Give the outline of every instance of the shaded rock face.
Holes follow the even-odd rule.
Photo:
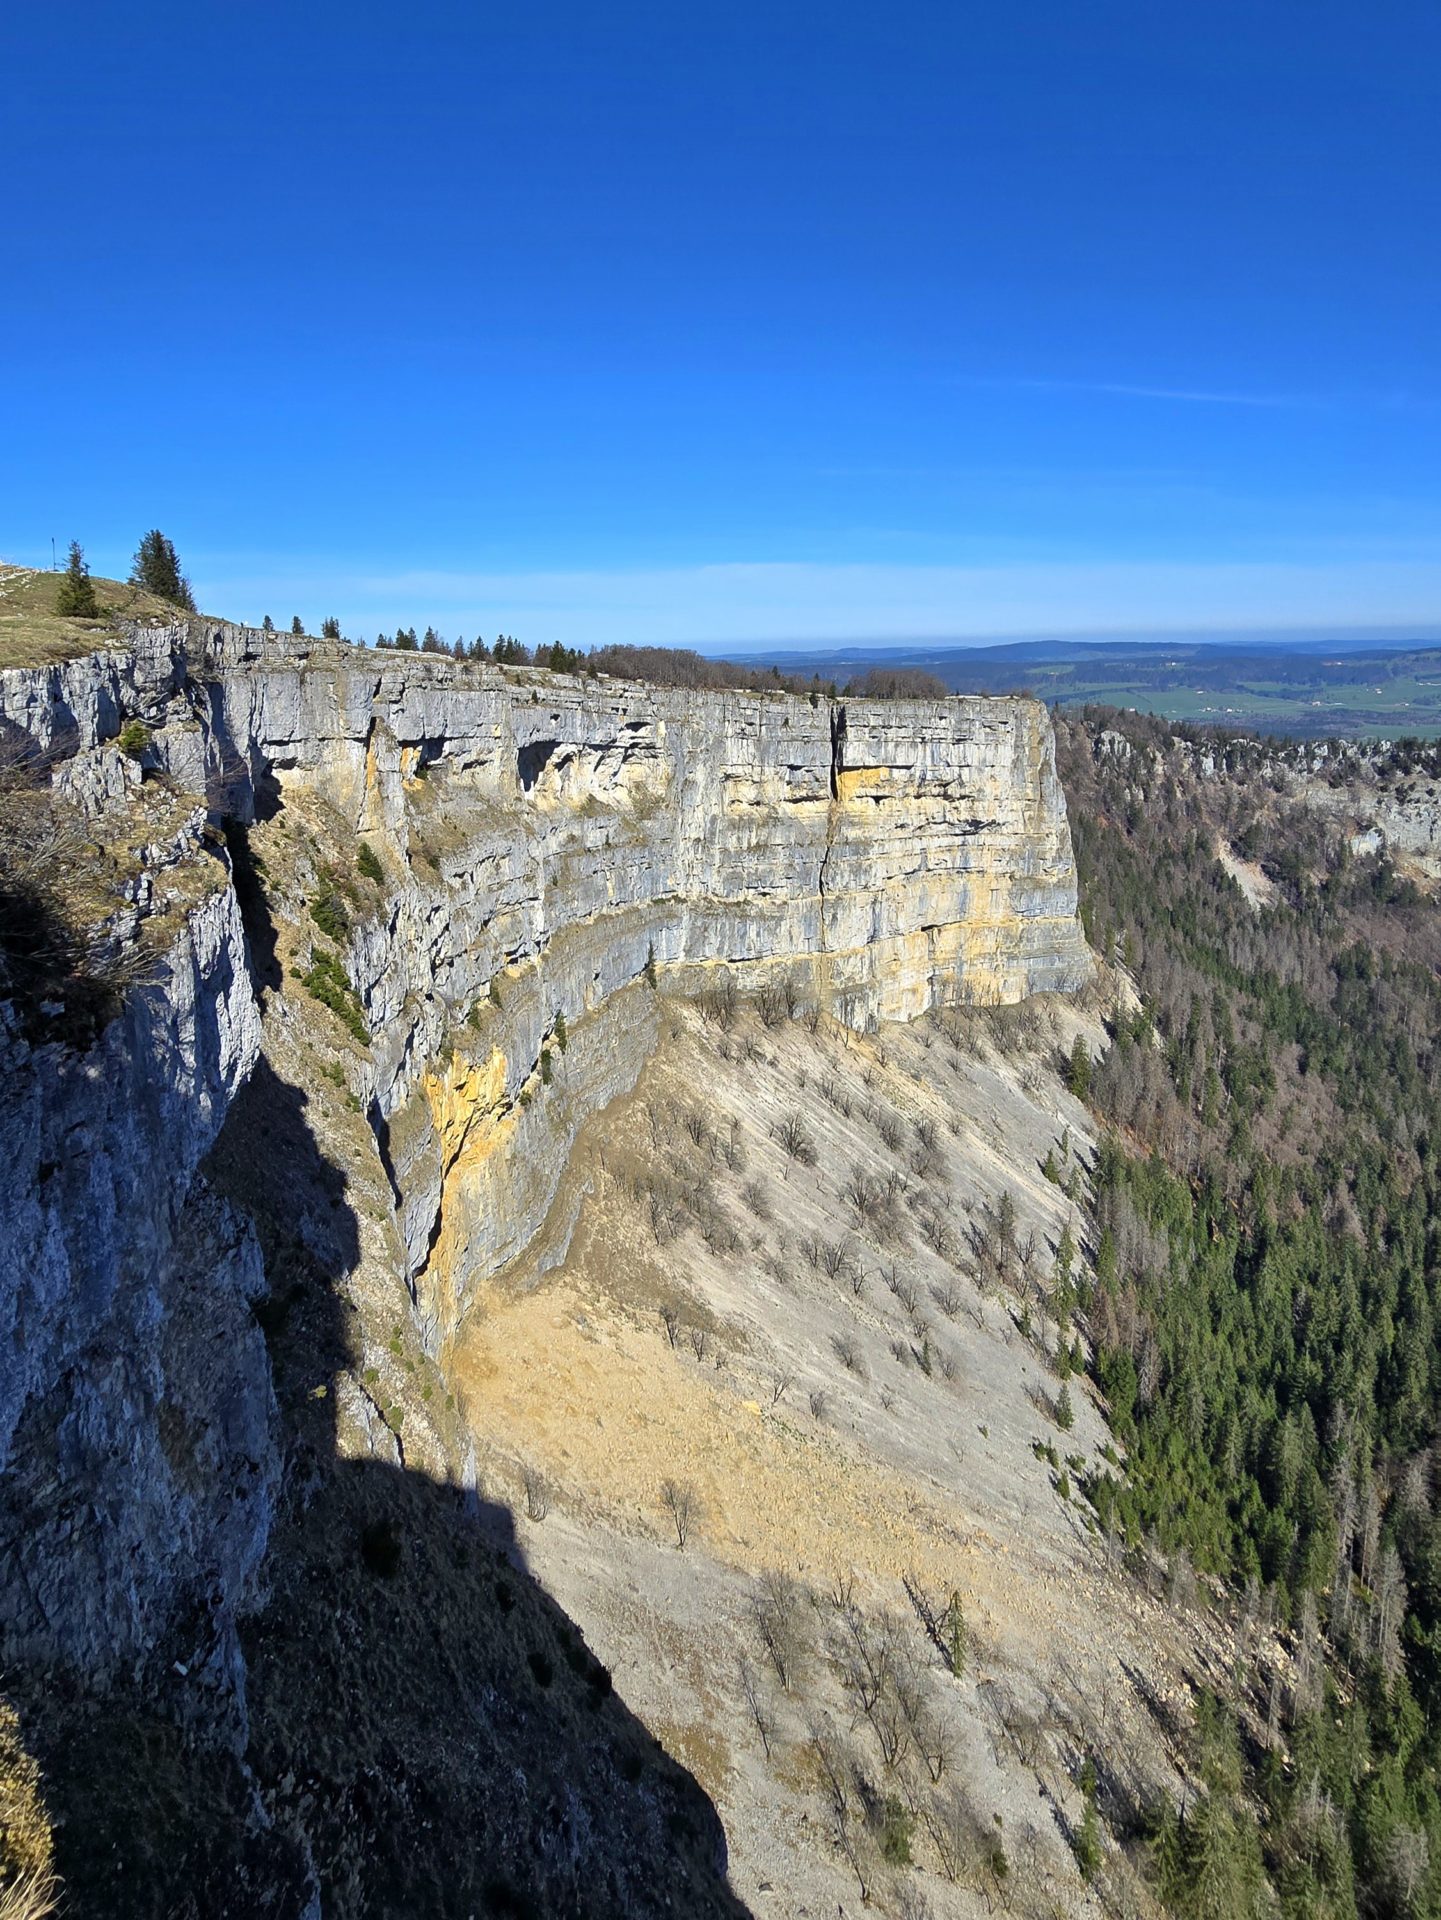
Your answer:
[[[1089,978],[1066,816],[1045,709],[1028,699],[824,703],[778,694],[671,691],[303,643],[189,621],[134,633],[123,650],[0,679],[0,737],[25,736],[54,758],[53,782],[90,812],[124,804],[137,776],[114,742],[129,718],[147,723],[146,763],[217,814],[246,823],[302,797],[335,822],[335,861],[351,865],[363,839],[384,869],[381,910],[359,919],[343,953],[372,1034],[367,1109],[391,1183],[417,1322],[433,1354],[444,1350],[477,1286],[546,1231],[561,1251],[569,1225],[554,1204],[578,1125],[634,1082],[654,1043],[662,988],[771,987],[859,1027],[954,1000],[1005,1001]],[[0,1143],[11,1179],[0,1229],[0,1470],[5,1474],[0,1626],[93,1665],[148,1645],[185,1590],[210,1611],[219,1643],[254,1587],[276,1475],[265,1352],[247,1306],[263,1279],[246,1223],[208,1192],[195,1172],[257,1054],[259,1026],[229,874],[190,914],[161,977],[84,1056],[3,1040]],[[55,1590],[47,1568],[89,1566]]]
[[[144,1657],[181,1607],[202,1616],[195,1638],[229,1690],[237,1614],[253,1596],[279,1476],[269,1364],[249,1303],[265,1288],[260,1256],[247,1222],[206,1189],[196,1170],[259,1051],[259,1026],[234,892],[224,883],[192,908],[150,987],[138,992],[88,1051],[31,1046],[0,1010],[0,1154],[7,1174],[0,1214],[0,1638],[9,1661],[60,1657],[98,1675]]]

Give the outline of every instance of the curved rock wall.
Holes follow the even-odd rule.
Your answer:
[[[956,1000],[998,1002],[1081,985],[1089,976],[1067,823],[1046,710],[1028,699],[813,703],[781,692],[690,692],[323,645],[220,625],[135,633],[129,649],[29,675],[0,675],[0,716],[66,757],[61,777],[79,796],[107,796],[121,780],[112,736],[135,713],[153,728],[152,761],[218,812],[252,820],[303,794],[326,805],[349,860],[363,838],[386,869],[386,910],[356,929],[345,957],[372,1032],[372,1120],[390,1171],[417,1310],[432,1348],[452,1331],[475,1284],[526,1247],[551,1207],[576,1126],[635,1079],[651,1043],[654,1009],[645,974],[686,991],[702,987],[725,965],[743,991],[773,981],[857,1027]],[[557,1014],[569,1027],[569,1048],[556,1045]]]
[[[857,1027],[956,1000],[999,1002],[1082,985],[1091,970],[1076,914],[1076,881],[1049,720],[1036,701],[818,702],[781,693],[698,693],[365,652],[292,662],[244,631],[223,630],[207,642],[209,727],[159,740],[173,770],[243,812],[304,792],[322,799],[386,865],[388,912],[358,930],[347,957],[374,1036],[374,1122],[382,1134],[421,1317],[433,1346],[451,1333],[475,1284],[527,1246],[550,1208],[576,1126],[635,1079],[652,1041],[647,968],[684,991],[703,987],[724,963],[742,990],[777,981]],[[554,1041],[559,1013],[572,1040],[564,1054]]]

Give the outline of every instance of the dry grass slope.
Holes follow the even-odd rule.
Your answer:
[[[1087,1752],[1111,1754],[1108,1811],[1123,1829],[1154,1789],[1174,1782],[1174,1744],[1157,1726],[1154,1702],[1186,1699],[1185,1671],[1222,1667],[1199,1630],[1132,1582],[1076,1486],[1108,1436],[1081,1378],[1060,1376],[1055,1259],[1064,1228],[1083,1238],[1078,1171],[1093,1150],[1083,1110],[1065,1094],[1055,1065],[1079,1033],[1100,1041],[1093,1013],[1059,1002],[926,1021],[869,1038],[750,1011],[667,1007],[663,1043],[635,1092],[595,1118],[568,1176],[584,1192],[568,1257],[548,1272],[525,1262],[481,1298],[458,1339],[451,1371],[477,1444],[485,1493],[513,1509],[527,1560],[614,1671],[627,1700],[708,1790],[727,1823],[737,1889],[760,1913],[802,1916],[865,1900],[895,1914],[970,1915],[1001,1899],[1037,1916],[1084,1911],[1095,1896],[1081,1878],[1070,1839],[1084,1811],[1076,1781]],[[1129,1857],[1110,1846],[1102,1878],[1129,1911],[1147,1912],[1149,1899]],[[1065,1384],[1075,1424],[1056,1420]]]
[[[0,670],[35,667],[68,660],[118,644],[121,621],[169,622],[177,617],[176,608],[126,583],[92,576],[103,613],[99,620],[81,620],[61,615],[55,610],[63,574],[0,564]]]
[[[55,1910],[58,1888],[53,1869],[53,1846],[50,1822],[43,1800],[39,1769],[23,1743],[18,1716],[6,1701],[0,1700],[0,1920],[43,1920]]]

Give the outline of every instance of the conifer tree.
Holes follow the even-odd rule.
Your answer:
[[[268,613],[263,616],[262,625],[262,630],[267,633],[271,633],[275,632],[274,623],[272,618]]]
[[[338,640],[342,637],[339,619],[333,616],[324,619],[322,623],[321,637],[325,639]]]
[[[143,536],[133,562],[130,583],[155,596],[190,612],[196,612],[196,605],[188,579],[181,570],[174,544],[158,529],[152,529]]]
[[[290,631],[293,636],[303,636],[304,630],[302,622],[298,614],[293,616]]]
[[[67,568],[61,580],[57,600],[57,611],[64,616],[91,619],[100,617],[100,608],[80,543],[72,540],[69,547]]]

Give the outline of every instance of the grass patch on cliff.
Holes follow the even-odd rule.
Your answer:
[[[98,619],[80,619],[60,614],[57,607],[63,573],[17,567],[0,567],[0,670],[37,667],[62,662],[121,643],[120,623],[127,621],[169,623],[182,617],[176,608],[126,583],[92,576],[102,613]]]

